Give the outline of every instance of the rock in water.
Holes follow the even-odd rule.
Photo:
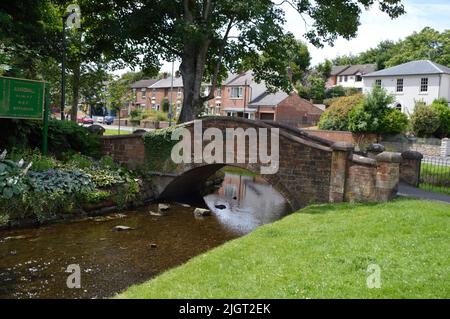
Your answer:
[[[194,215],[198,217],[206,217],[211,215],[211,211],[207,209],[197,208],[196,208],[194,212]]]
[[[114,229],[117,231],[127,231],[134,230],[133,228],[125,226],[116,226]]]
[[[170,209],[170,205],[164,204],[160,204],[158,205],[158,209],[160,212],[164,212]]]
[[[159,217],[164,216],[160,213],[157,213],[153,211],[149,211],[150,215],[153,216]]]

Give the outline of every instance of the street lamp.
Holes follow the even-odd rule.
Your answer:
[[[66,22],[70,15],[70,13],[68,13],[62,16],[62,50],[63,48],[62,56],[62,60],[61,81],[61,103],[60,108],[61,116],[61,120],[64,121],[65,117],[64,113],[65,109],[65,75],[66,53]]]
[[[173,110],[172,111],[173,100],[173,96],[174,78],[174,61],[172,61],[172,69],[171,86],[170,100],[169,111],[169,127],[172,126]]]

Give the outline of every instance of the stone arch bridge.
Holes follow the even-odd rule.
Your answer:
[[[346,201],[369,202],[385,201],[396,195],[398,186],[401,157],[399,153],[384,152],[368,157],[364,157],[354,154],[354,148],[350,143],[334,142],[311,135],[306,131],[280,124],[227,117],[212,117],[203,119],[201,132],[205,132],[208,128],[214,128],[222,133],[225,139],[227,129],[265,129],[269,132],[278,128],[279,144],[279,168],[275,174],[260,174],[268,182],[284,196],[294,210],[312,203],[341,202]],[[191,155],[192,163],[174,164],[169,154],[156,154],[159,148],[144,144],[144,135],[102,136],[102,146],[103,154],[112,156],[116,161],[126,164],[128,167],[146,169],[152,177],[153,188],[160,199],[175,199],[180,196],[184,196],[196,191],[205,180],[226,164],[214,163],[204,160],[195,162],[194,150]],[[258,174],[265,165],[258,159],[256,163],[249,160],[248,151],[253,144],[248,137],[245,141],[246,156],[244,162],[232,164]],[[148,168],[149,158],[156,155],[160,157],[160,169]],[[191,132],[191,145],[194,145],[195,126],[193,122],[184,124],[185,128]],[[271,140],[268,136],[268,149],[272,150]],[[211,141],[203,141],[203,148]],[[228,151],[224,145],[224,155]]]

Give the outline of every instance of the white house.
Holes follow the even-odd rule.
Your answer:
[[[376,64],[362,64],[359,65],[334,66],[326,83],[326,87],[329,88],[336,86],[341,86],[345,88],[356,88],[362,91],[363,87],[363,82],[362,77],[366,74],[376,71]]]
[[[376,85],[380,86],[384,88],[396,98],[393,106],[407,114],[412,114],[416,103],[420,101],[430,104],[437,98],[444,98],[450,102],[450,68],[433,62],[428,60],[418,60],[399,65],[394,67],[370,73],[363,76],[364,92],[368,92]]]

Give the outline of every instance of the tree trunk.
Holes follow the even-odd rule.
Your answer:
[[[70,115],[71,113],[71,121],[76,123],[77,119],[78,111],[79,97],[79,93],[81,66],[79,62],[74,68],[73,70],[72,87],[72,105]]]

